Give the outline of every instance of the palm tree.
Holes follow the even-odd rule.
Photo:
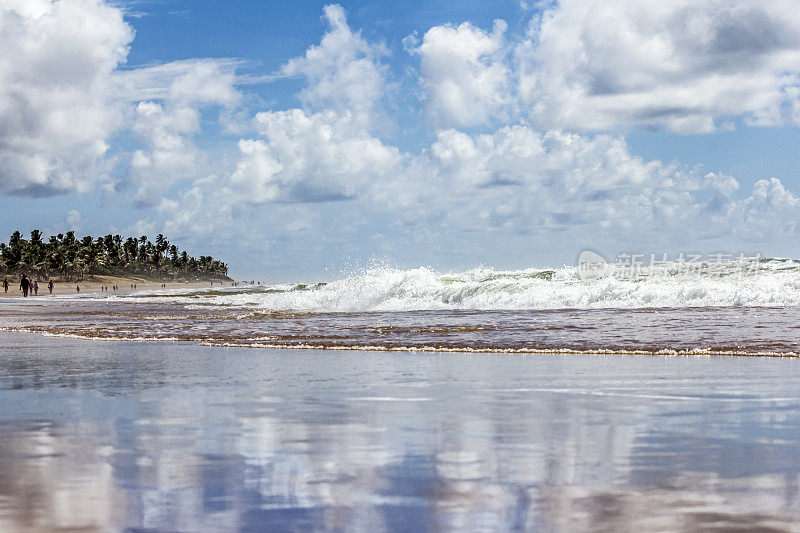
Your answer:
[[[106,235],[95,239],[88,235],[77,240],[73,231],[52,236],[45,242],[40,230],[32,230],[29,240],[25,240],[19,231],[13,232],[8,244],[0,242],[0,269],[7,274],[27,272],[46,278],[59,273],[64,280],[81,279],[87,274],[115,274],[119,275],[146,274],[171,278],[227,277],[227,265],[209,256],[200,256],[199,260],[192,257],[167,240],[162,234],[157,235],[155,245],[144,236],[123,238],[119,235]]]

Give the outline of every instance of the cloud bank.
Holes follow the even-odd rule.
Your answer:
[[[197,116],[200,107],[208,105],[231,105],[238,99],[230,62],[211,59],[192,60],[128,70],[123,69],[135,33],[124,19],[123,12],[101,0],[6,0],[0,6],[0,124],[0,189],[11,194],[42,196],[71,192],[84,192],[113,185],[112,171],[117,164],[130,164],[130,175],[136,182],[161,180],[183,167],[185,176],[194,175],[201,158],[194,154],[186,136],[199,131]],[[130,156],[118,153],[111,144],[117,133],[130,131],[144,141],[145,146]],[[139,190],[138,197],[147,195]]]
[[[746,188],[733,176],[656,160],[648,161],[632,154],[623,134],[637,127],[683,133],[711,132],[739,121],[756,128],[800,124],[800,14],[787,0],[770,2],[706,0],[668,2],[621,0],[564,0],[534,14],[523,35],[510,35],[504,20],[485,30],[467,22],[437,26],[408,37],[402,45],[411,68],[398,72],[390,66],[391,44],[370,42],[349,24],[344,9],[334,4],[323,9],[328,31],[301,56],[288,60],[275,76],[303,80],[296,107],[252,109],[237,83],[238,60],[201,58],[129,69],[123,68],[134,33],[119,10],[99,0],[6,1],[0,9],[0,46],[13,51],[0,66],[0,188],[10,194],[35,195],[103,189],[155,214],[138,223],[189,238],[230,233],[265,236],[262,244],[302,238],[335,247],[350,239],[369,247],[387,236],[442,247],[465,242],[464,235],[482,235],[471,243],[476,254],[487,244],[515,246],[516,237],[547,241],[553,246],[600,237],[619,244],[655,235],[677,242],[700,243],[728,238],[751,242],[797,231],[799,198],[777,178],[768,177]],[[388,99],[404,75],[419,88],[420,147],[404,149],[384,126],[397,112]],[[204,112],[221,109],[245,117],[245,133],[222,139],[233,160],[220,162],[195,142],[206,134]],[[134,148],[115,150],[111,143],[120,132],[129,136]]]
[[[431,28],[416,45],[405,44],[419,58],[427,109],[438,124],[434,142],[417,153],[404,152],[371,133],[369,118],[379,112],[381,92],[371,88],[385,86],[387,68],[358,33],[348,28],[342,9],[326,9],[330,31],[302,57],[288,62],[283,72],[305,75],[309,85],[299,94],[304,108],[259,112],[252,121],[258,137],[239,140],[240,160],[232,174],[215,178],[208,187],[224,190],[225,205],[350,201],[360,213],[390,213],[397,224],[437,231],[504,231],[542,234],[567,231],[588,235],[645,235],[670,230],[686,239],[709,239],[727,233],[753,239],[763,237],[767,228],[794,231],[796,216],[791,209],[799,199],[776,179],[758,181],[749,196],[736,197],[740,184],[732,177],[635,157],[622,136],[606,133],[589,135],[560,129],[540,129],[534,108],[530,119],[481,132],[457,129],[500,120],[515,97],[510,85],[515,71],[519,83],[525,82],[524,69],[512,70],[512,58],[522,62],[520,48],[529,49],[529,40],[513,45],[504,42],[505,24],[496,21],[490,34],[468,24]],[[544,12],[532,27],[542,41],[550,39],[562,10],[585,10],[566,3],[554,11]],[[628,68],[604,76],[620,87],[636,76]],[[541,43],[539,69],[550,73],[555,66],[542,61],[545,53],[559,55]],[[632,122],[654,114],[628,106],[628,119]],[[729,53],[749,53],[756,44],[740,41]],[[591,129],[597,120],[590,116],[580,129]],[[673,16],[686,16],[685,9],[672,9]],[[660,83],[654,73],[647,81],[655,87]],[[354,80],[362,78],[368,81],[363,89]],[[761,46],[764,54],[773,50],[767,43]],[[515,105],[524,105],[521,95]],[[583,105],[592,106],[591,97]]]
[[[110,136],[123,122],[123,112],[115,103],[113,73],[126,57],[133,33],[124,20],[121,12],[97,0],[74,0],[55,2],[47,0],[7,0],[0,5],[0,47],[4,59],[0,63],[0,188],[13,193],[34,195],[67,190],[88,191],[108,172],[106,156]]]
[[[525,40],[518,44],[515,51],[519,72],[519,95],[532,117],[545,127],[596,130],[638,125],[685,133],[713,131],[729,117],[740,116],[747,122],[761,127],[800,123],[798,99],[800,52],[800,12],[791,0],[760,1],[688,0],[661,2],[654,0],[563,0],[534,19]]]

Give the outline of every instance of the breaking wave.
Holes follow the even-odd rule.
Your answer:
[[[603,276],[587,280],[576,267],[567,266],[556,269],[531,269],[503,271],[482,267],[458,273],[442,273],[426,267],[411,269],[373,268],[327,283],[251,287],[141,293],[137,298],[165,298],[202,308],[213,306],[239,307],[258,312],[362,312],[373,311],[579,309],[609,308],[614,309],[750,306],[755,307],[793,306],[800,304],[800,261],[780,259],[759,259],[725,264],[698,264],[687,270],[685,264],[674,263],[638,269],[634,272],[610,264]]]

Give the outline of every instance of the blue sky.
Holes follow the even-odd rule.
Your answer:
[[[740,252],[799,257],[800,18],[790,1],[761,2],[596,0],[549,2],[274,2],[42,0],[5,0],[0,7],[0,141],[0,209],[7,232],[40,228],[48,232],[163,234],[195,254],[212,254],[228,261],[235,276],[268,280],[327,278],[373,264],[461,269],[481,265],[508,268],[571,264],[584,247],[612,256],[618,253]]]

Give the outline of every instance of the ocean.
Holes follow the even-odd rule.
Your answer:
[[[204,289],[88,294],[39,298],[0,300],[0,326],[6,330],[100,339],[183,341],[206,345],[271,348],[355,349],[401,351],[411,350],[503,353],[706,354],[795,356],[800,354],[798,335],[800,324],[800,262],[781,259],[759,259],[721,263],[699,263],[691,268],[676,262],[634,269],[608,265],[604,275],[589,275],[575,267],[502,271],[486,268],[446,274],[426,268],[407,269],[377,268],[364,270],[326,283],[226,286],[214,285]]]

